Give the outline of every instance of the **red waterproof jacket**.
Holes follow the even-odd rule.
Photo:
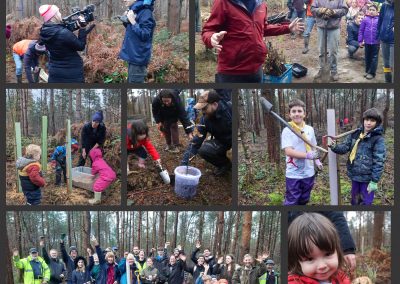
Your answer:
[[[288,277],[288,284],[319,284],[320,282],[316,280],[309,277],[292,274],[291,273]],[[334,276],[332,276],[330,280],[331,280],[332,284],[351,284],[351,281],[343,271],[339,270]]]
[[[140,141],[135,145],[133,145],[129,135],[127,135],[126,138],[127,150],[134,150],[142,146],[144,147],[151,156],[154,161],[155,161],[161,158],[160,157],[159,154],[155,148],[152,144],[149,138],[146,138]]]
[[[218,55],[218,64],[217,73],[237,75],[240,74],[252,74],[257,72],[264,62],[267,54],[266,44],[263,40],[263,36],[275,36],[290,33],[289,24],[268,24],[266,20],[267,18],[267,7],[265,2],[261,0],[256,0],[256,6],[252,14],[248,11],[243,3],[239,0],[215,0],[212,9],[210,17],[203,27],[202,36],[202,40],[208,48],[212,48],[211,41],[212,34],[222,31],[228,32],[220,43],[223,47],[221,51]]]

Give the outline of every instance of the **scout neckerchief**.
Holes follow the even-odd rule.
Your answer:
[[[301,125],[302,126],[298,126],[294,121],[290,121],[289,124],[291,127],[303,137],[307,139],[309,138],[307,137],[302,129],[305,127],[305,122],[303,121]],[[291,157],[290,157],[288,162],[286,163],[294,165],[297,169],[299,167],[294,163],[294,159]],[[306,148],[306,152],[312,151],[311,150],[311,146],[304,142]]]
[[[349,158],[351,164],[352,164],[355,158],[359,142],[365,138],[368,133],[365,133],[361,132],[358,139],[356,141],[351,151]]]

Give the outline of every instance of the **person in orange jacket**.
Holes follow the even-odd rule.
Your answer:
[[[40,44],[35,40],[26,39],[18,42],[13,45],[13,58],[16,65],[16,73],[17,83],[22,83],[22,66],[24,65],[26,76],[29,83],[34,83],[35,81],[34,76],[32,76],[32,68],[35,74],[38,74],[40,70],[39,67],[39,56],[46,53],[46,47]]]

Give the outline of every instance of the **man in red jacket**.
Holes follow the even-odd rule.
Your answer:
[[[262,82],[262,68],[267,52],[266,44],[263,40],[263,36],[274,36],[304,31],[304,24],[297,18],[289,24],[276,24],[272,25],[267,23],[267,8],[266,3],[262,0],[215,0],[210,16],[203,28],[202,33],[202,40],[208,48],[216,48],[218,52],[218,60],[217,73],[215,77],[215,83],[242,83],[249,82],[258,83]]]

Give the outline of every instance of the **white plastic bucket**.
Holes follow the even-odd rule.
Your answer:
[[[178,196],[189,199],[194,197],[197,192],[197,188],[199,181],[200,176],[201,178],[201,171],[194,167],[180,166],[174,169],[175,177],[175,192]]]

